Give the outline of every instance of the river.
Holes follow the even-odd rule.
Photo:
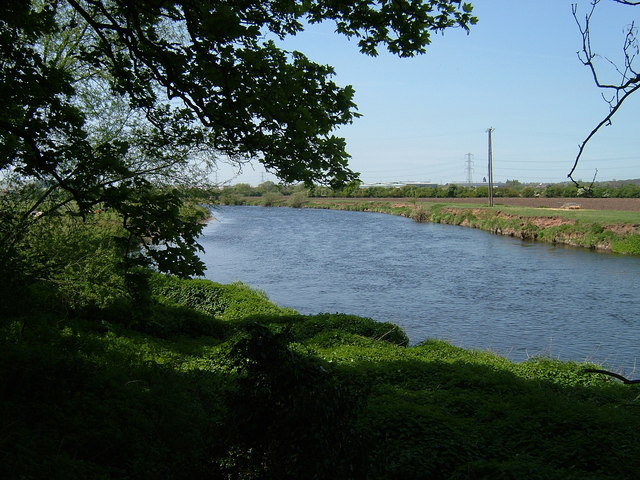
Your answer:
[[[461,347],[493,351],[517,362],[536,355],[579,361],[593,361],[633,377],[640,354],[640,258],[599,253],[539,243],[526,242],[473,229],[439,224],[420,224],[402,217],[372,213],[306,209],[224,206],[213,209],[214,220],[206,225],[200,242],[205,250],[201,257],[207,266],[206,278],[226,284],[237,280],[264,291],[274,303],[293,308],[303,314],[344,312],[395,323],[404,329],[413,344],[429,338],[441,338]]]

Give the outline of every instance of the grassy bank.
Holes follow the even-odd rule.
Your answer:
[[[0,478],[137,478],[222,478],[255,479],[261,478],[474,479],[478,478],[611,479],[636,478],[640,465],[639,388],[582,371],[586,365],[536,358],[517,365],[490,353],[464,350],[436,340],[407,348],[407,337],[398,327],[344,314],[304,316],[272,304],[264,295],[241,284],[221,285],[202,280],[184,280],[156,275],[151,278],[149,300],[132,308],[113,307],[84,312],[55,312],[35,308],[0,319],[0,419]]]
[[[419,222],[430,222],[464,226],[481,229],[496,234],[507,235],[525,240],[567,245],[622,254],[640,255],[640,213],[628,211],[582,210],[519,207],[502,205],[491,207],[481,204],[467,204],[429,203],[403,199],[382,200],[350,199],[298,198],[278,197],[269,199],[268,205],[263,200],[245,199],[246,203],[258,205],[275,206],[285,206],[385,213],[409,217]]]

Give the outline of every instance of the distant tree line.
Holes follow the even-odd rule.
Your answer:
[[[471,186],[455,184],[439,185],[435,187],[406,185],[399,187],[376,186],[363,188],[355,181],[340,189],[334,189],[324,186],[308,188],[301,184],[276,184],[268,180],[254,187],[246,183],[241,183],[228,186],[198,189],[194,188],[187,191],[187,196],[200,200],[217,200],[227,204],[241,203],[242,197],[260,197],[302,195],[318,197],[389,198],[482,198],[488,195],[488,186]],[[552,184],[524,184],[517,180],[507,180],[505,184],[494,188],[494,197],[514,197],[531,198],[535,197],[552,198],[579,198],[583,197],[606,198],[640,198],[640,179],[636,180],[614,181],[595,183],[589,191],[568,182]]]

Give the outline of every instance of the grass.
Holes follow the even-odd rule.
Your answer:
[[[436,202],[421,202],[420,200],[399,198],[390,200],[384,200],[374,199],[370,200],[343,198],[338,199],[309,199],[314,206],[324,207],[343,204],[347,206],[355,204],[369,204],[379,207],[391,204],[408,204],[422,206],[428,210],[434,206],[458,209],[480,209],[490,211],[501,211],[513,215],[529,217],[554,217],[606,224],[611,223],[640,224],[640,212],[608,210],[568,209],[554,209],[539,207],[525,207],[501,205],[499,198],[495,200],[495,206],[489,207],[486,203],[460,203],[446,202],[446,198],[440,199]]]
[[[272,304],[264,295],[241,284],[226,285],[156,276],[152,283],[153,301],[127,316],[117,311],[95,311],[93,316],[60,316],[36,310],[0,321],[0,415],[5,420],[0,431],[0,478],[178,478],[261,478],[474,479],[478,478],[611,479],[636,478],[640,465],[639,388],[583,371],[587,365],[536,357],[518,365],[489,352],[465,350],[434,339],[408,348],[405,334],[396,326],[350,315],[330,314],[304,316]]]
[[[531,217],[555,217],[587,222],[606,224],[640,224],[640,212],[608,210],[571,209],[553,209],[541,207],[525,207],[501,205],[498,197],[494,206],[490,207],[485,203],[459,203],[447,202],[445,198],[441,199],[437,202],[424,202],[416,199],[398,198],[389,200],[352,198],[308,198],[306,206],[312,208],[323,208],[368,211],[381,211],[395,213],[394,210],[402,209],[398,205],[417,206],[429,210],[434,206],[458,209],[480,209],[490,211],[499,211],[518,216]],[[267,206],[276,206],[284,203],[270,200]]]
[[[592,210],[582,209],[572,210],[524,207],[518,207],[499,205],[491,209],[503,211],[512,215],[531,217],[536,217],[545,216],[563,218],[587,222],[605,224],[623,223],[624,224],[640,224],[640,212],[605,210]],[[456,204],[457,207],[460,208],[460,204]]]

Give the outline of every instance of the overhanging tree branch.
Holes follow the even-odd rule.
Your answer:
[[[640,384],[640,379],[632,380],[628,379],[621,375],[610,371],[599,369],[585,369],[584,372],[587,373],[596,373],[610,376],[622,381],[625,384]]]
[[[51,0],[10,0],[0,14],[0,171],[14,171],[38,189],[36,197],[45,192],[47,206],[68,200],[76,211],[87,212],[99,201],[129,220],[127,226],[144,235],[155,225],[154,241],[162,241],[167,250],[154,251],[156,266],[187,273],[189,268],[202,269],[194,254],[199,227],[180,224],[179,197],[170,195],[153,180],[190,166],[193,148],[226,154],[230,159],[256,159],[286,182],[327,183],[338,187],[358,177],[349,167],[345,140],[333,134],[340,126],[350,124],[358,115],[352,87],[334,84],[334,68],[312,62],[303,53],[283,51],[270,37],[282,38],[303,30],[303,23],[335,22],[338,32],[357,39],[361,52],[374,56],[382,46],[400,57],[422,54],[430,43],[430,34],[454,27],[470,28],[476,22],[471,5],[461,0],[348,0],[341,2],[309,0],[221,2],[216,0]]]
[[[608,113],[589,134],[579,146],[579,150],[571,170],[568,175],[568,176],[576,186],[580,186],[578,182],[574,180],[572,176],[577,167],[583,152],[588,143],[604,125],[611,125],[611,119],[619,109],[627,98],[640,88],[640,83],[637,83],[632,89],[624,93],[622,97],[618,98]]]
[[[572,5],[572,12],[582,37],[582,49],[577,54],[579,59],[589,70],[597,87],[610,94],[608,98],[603,92],[603,98],[609,106],[609,112],[591,131],[580,145],[572,167],[567,177],[578,187],[582,187],[573,177],[582,156],[587,145],[603,126],[611,125],[614,116],[628,98],[640,89],[640,74],[633,66],[639,52],[637,30],[634,22],[630,23],[626,28],[623,46],[624,64],[621,68],[613,61],[594,52],[592,45],[591,31],[593,14],[601,0],[592,0],[589,12],[585,16],[583,21],[578,18],[578,8],[576,4]],[[605,74],[596,62],[601,58],[612,66],[619,77],[617,82],[603,81]],[[632,6],[640,5],[640,1],[612,0],[617,3]]]

